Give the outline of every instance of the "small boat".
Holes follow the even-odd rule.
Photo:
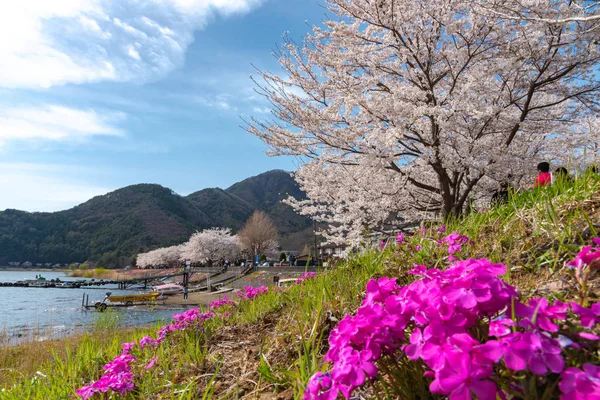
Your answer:
[[[150,292],[152,293],[140,294],[134,294],[120,295],[114,296],[110,295],[107,300],[112,303],[124,303],[130,305],[136,302],[140,302],[151,301],[156,300],[160,294],[156,292]]]
[[[183,293],[184,289],[183,286],[175,284],[164,284],[166,285],[153,286],[153,291],[159,294],[164,295],[174,295],[178,294]]]
[[[28,286],[31,287],[49,287],[49,283],[44,280],[36,280],[34,281],[28,281]]]
[[[78,288],[82,285],[80,283],[76,282],[59,282],[55,284],[56,289],[57,288]]]

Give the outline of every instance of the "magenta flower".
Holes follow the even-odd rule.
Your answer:
[[[588,363],[583,365],[583,371],[577,368],[571,367],[565,370],[561,375],[561,379],[559,383],[559,388],[563,394],[561,399],[566,400],[600,400],[600,367]]]
[[[404,243],[405,241],[405,233],[403,232],[396,235],[396,244],[399,245]]]
[[[509,334],[512,332],[510,327],[514,327],[515,323],[511,319],[503,318],[504,319],[499,319],[491,321],[489,327],[489,335],[500,338]]]
[[[584,328],[589,329],[593,328],[596,324],[600,322],[600,303],[595,303],[589,308],[584,307],[574,302],[570,304],[573,312],[579,315],[581,324]]]
[[[538,375],[544,375],[549,370],[555,373],[559,373],[564,369],[565,363],[561,355],[561,349],[560,345],[556,340],[549,337],[532,332],[525,332],[523,335],[523,340],[528,343],[532,351],[531,357],[528,362],[529,367],[532,372]]]
[[[314,278],[317,275],[313,272],[305,272],[307,273],[303,273],[302,276],[297,279],[295,283],[298,284],[299,284],[305,281],[306,280]]]
[[[304,400],[334,400],[337,398],[339,391],[334,385],[330,373],[317,373],[308,381],[307,389],[304,394]]]
[[[373,362],[373,354],[368,351],[359,351],[349,348],[345,348],[340,355],[342,361],[341,365],[332,372],[332,376],[335,382],[338,382],[340,390],[346,397],[349,397],[352,391],[356,388],[364,384],[366,378],[374,378],[377,374],[377,368]]]
[[[409,359],[415,360],[421,357],[424,348],[431,349],[434,345],[427,341],[431,339],[431,335],[423,335],[422,331],[418,328],[413,331],[410,337],[410,344],[405,347],[404,351]],[[426,350],[426,354],[428,354]]]
[[[559,301],[555,301],[552,305],[548,305],[548,300],[544,298],[535,298],[530,300],[527,306],[519,302],[515,302],[515,312],[516,316],[522,318],[520,325],[526,328],[532,329],[537,328],[550,332],[556,332],[560,329],[552,320],[565,320],[567,315],[568,305]]]
[[[455,353],[449,355],[445,366],[437,372],[436,378],[432,383],[430,387],[432,392],[442,394],[449,394],[451,400],[471,400],[474,394],[477,399],[482,400],[496,400],[497,387],[494,383],[486,379],[492,375],[493,371],[491,367],[477,364],[472,361],[468,354],[464,353]]]
[[[134,348],[137,343],[135,342],[132,342],[128,343],[124,343],[122,344],[123,348],[123,354],[128,354],[130,350]]]
[[[145,366],[145,370],[149,370],[149,369],[153,368],[153,367],[158,359],[158,356],[157,356],[153,358],[152,358],[149,363]]]
[[[600,248],[592,248],[592,246],[586,246],[578,253],[574,260],[570,261],[566,264],[568,267],[580,269],[587,265],[589,265],[596,259],[600,258]],[[598,238],[593,240],[595,244]]]

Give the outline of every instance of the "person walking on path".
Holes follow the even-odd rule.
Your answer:
[[[550,185],[552,180],[552,176],[549,171],[550,171],[550,166],[548,162],[542,162],[537,165],[537,170],[539,171],[539,175],[535,179],[534,184],[534,188]]]
[[[184,285],[183,297],[184,301],[187,301],[188,297],[188,289],[187,284],[185,287]]]

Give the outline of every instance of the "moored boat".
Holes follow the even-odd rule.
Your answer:
[[[132,304],[136,302],[152,301],[157,299],[161,295],[155,291],[150,293],[140,294],[131,294],[112,296],[108,296],[108,301],[112,303],[119,303]]]
[[[163,285],[154,286],[153,291],[159,294],[164,295],[174,295],[178,294],[183,293],[184,289],[183,286],[175,284],[167,284]]]

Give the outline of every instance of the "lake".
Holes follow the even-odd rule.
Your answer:
[[[81,330],[95,320],[99,314],[96,310],[86,310],[81,307],[83,293],[88,294],[90,304],[103,299],[106,291],[111,291],[115,294],[142,293],[138,290],[117,290],[115,285],[106,285],[101,287],[74,289],[68,288],[42,288],[0,287],[0,331],[12,338],[40,335],[44,338],[65,336]],[[147,325],[162,321],[168,321],[176,311],[172,310],[148,310],[148,308],[135,306],[116,309],[125,325]],[[36,274],[40,274],[48,280],[58,278],[62,280],[81,280],[85,278],[68,278],[64,272],[51,272],[30,270],[26,271],[6,271],[0,270],[0,282],[12,282],[29,279],[35,279]]]

